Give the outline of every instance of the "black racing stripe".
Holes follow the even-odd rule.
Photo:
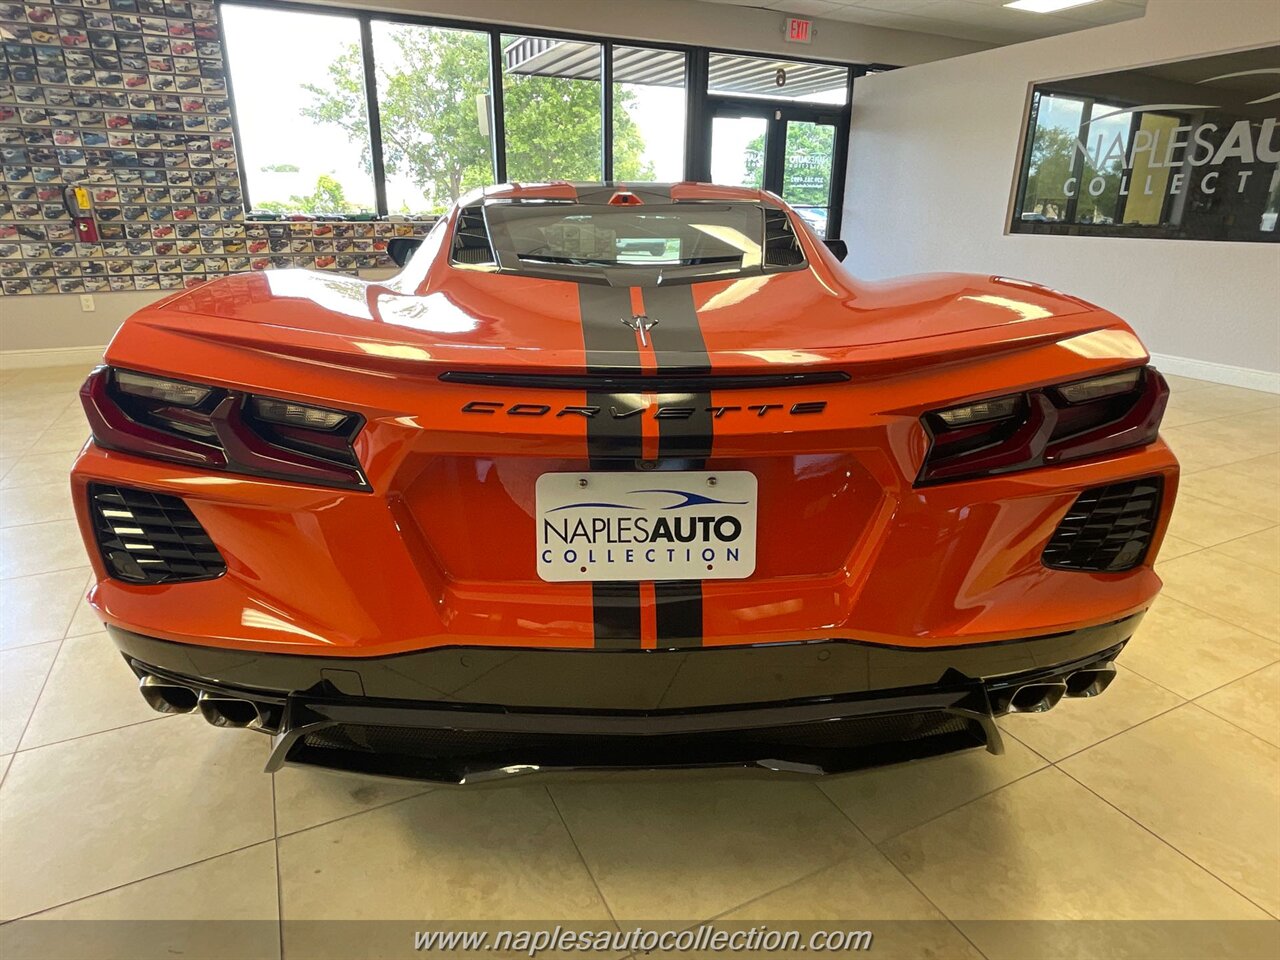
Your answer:
[[[591,374],[635,373],[641,370],[639,349],[635,332],[622,321],[632,316],[629,288],[580,283],[578,287],[581,322],[586,353],[587,372]],[[590,469],[626,469],[643,456],[642,435],[644,412],[638,397],[610,392],[587,391],[586,404],[601,411],[587,420],[587,443]],[[638,582],[597,581],[592,584],[595,646],[603,648],[639,648],[641,644],[640,586]],[[624,416],[614,416],[615,409]]]
[[[641,644],[640,582],[636,581],[598,581],[592,583],[595,647],[600,648],[623,649],[638,649]]]
[[[657,323],[651,330],[659,375],[681,374],[702,375],[711,373],[710,360],[695,310],[692,285],[646,288],[643,293],[646,316]],[[711,410],[711,393],[707,391],[660,395],[664,410],[674,410],[676,417],[659,417],[659,459],[683,459],[682,469],[702,469],[712,452],[714,419]],[[659,582],[655,583],[657,646],[699,646],[703,639],[702,582],[697,580]]]
[[[656,322],[651,331],[659,375],[705,375],[711,373],[711,364],[694,306],[692,285],[684,284],[646,288],[643,293],[646,316]],[[679,458],[705,460],[712,454],[713,422],[710,391],[681,394],[663,394],[661,400],[664,410],[673,416],[659,416],[659,458]]]
[[[635,373],[641,370],[640,357],[636,333],[623,322],[633,316],[629,289],[581,282],[578,286],[581,318],[588,374]],[[588,455],[593,469],[622,461],[633,461],[642,458],[642,423],[647,411],[641,410],[641,398],[637,395],[589,391],[586,395],[586,405],[599,408],[601,412],[587,421]]]
[[[702,581],[692,580],[688,581],[655,581],[657,648],[701,646],[703,638]]]

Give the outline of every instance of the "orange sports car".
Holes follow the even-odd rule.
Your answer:
[[[93,435],[72,470],[74,504],[97,579],[88,596],[157,711],[200,712],[214,725],[262,730],[274,738],[269,770],[289,762],[456,783],[555,768],[735,766],[819,774],[979,745],[1000,752],[995,717],[1099,693],[1161,584],[1153,568],[1177,492],[1178,464],[1157,433],[1169,390],[1129,326],[1102,308],[1024,280],[947,273],[874,283],[855,280],[795,212],[769,193],[696,184],[559,184],[490,187],[461,199],[423,241],[392,241],[402,272],[383,282],[296,270],[230,276],[172,295],[128,319],[81,390]]]

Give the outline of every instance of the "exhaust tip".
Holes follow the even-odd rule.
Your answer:
[[[212,725],[221,727],[242,728],[257,725],[260,721],[260,715],[257,705],[248,700],[209,694],[201,692],[198,699],[198,708],[205,720]]]
[[[198,704],[198,695],[195,690],[152,675],[145,675],[139,678],[139,689],[144,699],[152,709],[164,714],[184,714],[196,711]]]
[[[1102,665],[1077,671],[1066,678],[1066,696],[1076,698],[1094,697],[1100,694],[1112,683],[1116,676],[1116,670],[1114,664],[1108,663]]]
[[[1049,682],[1047,683],[1033,683],[1024,685],[1015,690],[1010,698],[1008,708],[1010,713],[1034,713],[1045,712],[1055,707],[1067,693],[1067,684],[1063,682]]]

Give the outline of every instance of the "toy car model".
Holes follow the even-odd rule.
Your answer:
[[[220,277],[131,316],[80,393],[94,435],[72,468],[72,495],[95,578],[88,597],[155,708],[271,734],[270,770],[290,762],[455,783],[565,768],[732,766],[815,774],[978,746],[1001,749],[994,717],[1099,694],[1161,583],[1153,569],[1177,493],[1178,464],[1157,433],[1169,391],[1123,320],[1078,298],[1018,279],[943,273],[875,283],[854,280],[796,212],[768,193],[706,184],[548,184],[492,187],[463,197],[426,238],[389,241],[402,273],[382,282],[300,270]],[[254,271],[292,259],[252,260]]]

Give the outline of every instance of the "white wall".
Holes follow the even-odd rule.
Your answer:
[[[989,44],[946,37],[817,18],[814,41],[807,47],[785,42],[782,28],[786,15],[782,11],[688,0],[313,0],[336,6],[428,15],[639,40],[674,43],[861,63],[915,64],[985,49]]]
[[[1167,370],[1274,389],[1280,382],[1280,251],[1277,244],[1006,234],[1030,84],[1037,82],[1280,42],[1280,2],[1266,0],[1149,0],[1146,17],[864,78],[855,84],[849,170],[842,233],[850,244],[849,269],[864,279],[931,271],[995,273],[1042,282],[1090,300],[1130,321],[1153,353],[1223,365],[1198,370],[1164,360]]]

